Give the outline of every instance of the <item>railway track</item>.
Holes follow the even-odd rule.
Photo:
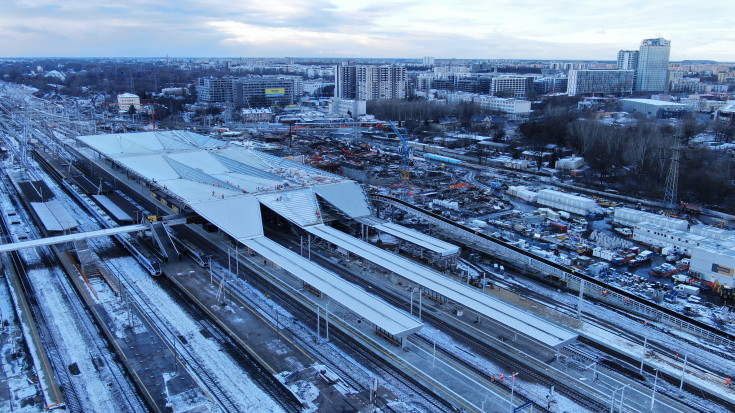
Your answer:
[[[82,406],[75,388],[71,380],[71,376],[66,365],[62,360],[58,346],[55,339],[49,329],[47,321],[40,308],[28,276],[25,262],[18,251],[9,252],[10,259],[22,289],[22,293],[27,301],[31,315],[37,329],[40,340],[45,350],[53,371],[55,380],[63,396],[65,406],[72,412],[83,412]],[[4,218],[6,214],[2,214],[2,235],[10,240],[9,229]]]
[[[585,356],[583,352],[566,349],[574,352],[570,355],[586,358],[589,363],[599,360],[608,361],[599,367],[645,383],[645,377],[639,373],[641,360],[631,357],[604,343],[594,341],[581,336],[577,341],[597,351],[596,353]],[[587,322],[592,323],[605,330],[632,343],[644,343],[645,334],[641,334],[627,330],[608,320],[602,319],[583,313],[583,319]],[[566,303],[558,301],[553,301],[547,296],[531,289],[513,284],[511,290],[519,294],[550,306],[572,317],[576,316],[576,308]],[[686,382],[682,388],[696,398],[688,398],[679,399],[678,395],[670,395],[684,405],[700,411],[706,411],[710,408],[697,401],[701,393],[700,389]],[[667,346],[652,341],[647,341],[646,348],[654,351],[660,355],[665,355],[674,360],[676,352]],[[663,380],[678,388],[682,376],[659,372],[659,380]],[[735,404],[713,394],[709,401],[720,405],[728,411],[735,411]],[[709,353],[715,352],[726,360],[732,360],[734,356],[708,348],[704,348],[698,342],[688,341],[691,345]],[[606,306],[602,303],[605,308],[627,318],[631,318],[643,325],[643,319],[639,319],[634,315],[628,314],[616,307]],[[697,365],[695,361],[689,360],[688,365],[692,369],[710,373],[708,369]],[[643,370],[651,375],[655,374],[655,367],[645,362]],[[716,373],[723,377],[728,374],[723,371]]]
[[[232,400],[232,396],[226,393],[212,374],[202,364],[183,343],[177,345],[176,341],[181,339],[176,331],[160,314],[160,308],[156,308],[151,305],[137,286],[135,282],[129,280],[124,271],[116,266],[112,261],[108,261],[108,267],[117,277],[125,291],[129,294],[137,309],[160,333],[162,339],[166,345],[175,355],[175,363],[179,363],[179,359],[199,382],[200,387],[206,390],[211,400],[224,412],[236,412],[240,411]]]
[[[410,393],[419,400],[412,400],[410,405],[417,406],[422,405],[430,411],[452,411],[455,407],[444,399],[437,396],[409,373],[390,364],[386,364],[384,360],[376,355],[362,343],[355,340],[339,328],[330,329],[330,339],[338,344],[341,350],[358,360],[360,364],[368,367],[374,371],[382,371],[396,380],[403,386],[410,389]],[[304,310],[304,303],[293,298],[286,294],[278,294],[279,298],[285,307],[289,308],[292,314],[298,314],[299,319],[304,321],[306,325],[316,324],[316,313],[310,309]],[[253,276],[247,280],[254,287],[262,291],[272,291],[272,286],[266,281],[261,279],[262,275],[248,263],[244,266],[248,274]],[[322,363],[348,376],[352,375],[334,362],[320,357],[321,349],[300,338],[299,342],[314,350],[313,355],[319,358]],[[228,283],[230,290],[236,293],[239,298],[249,301],[249,295],[242,285],[235,283]],[[354,385],[358,385],[357,389],[364,389],[368,387],[357,379],[348,379]],[[380,409],[394,410],[384,402]],[[300,336],[294,330],[291,338]],[[339,320],[333,319],[330,324],[339,323]],[[324,316],[322,312],[322,322],[324,322]]]
[[[210,315],[204,311],[185,294],[170,280],[165,276],[156,278],[158,285],[188,313],[203,329],[207,331],[234,360],[240,367],[244,369],[255,382],[275,400],[277,400],[283,409],[288,412],[299,413],[302,406],[300,401],[272,375],[220,327],[212,320]]]
[[[81,299],[71,287],[58,261],[60,252],[53,247],[49,253],[44,247],[36,250],[41,266],[48,270],[48,275],[56,279],[54,285],[63,298],[65,311],[80,322],[78,331],[88,349],[88,356],[101,378],[109,383],[110,391],[117,403],[116,409],[133,412],[144,410],[145,408],[125,371],[120,368],[108,348],[107,342],[101,335],[100,331],[94,328],[96,324]],[[23,289],[23,293],[30,306],[42,342],[52,365],[68,409],[72,411],[83,411],[88,409],[82,403],[74,380],[69,372],[70,366],[80,360],[66,360],[62,355],[44,312],[37,300],[34,288],[21,253],[16,251],[9,254]],[[28,222],[30,218],[20,205],[15,204],[16,212]],[[3,232],[9,235],[9,229],[3,213]]]

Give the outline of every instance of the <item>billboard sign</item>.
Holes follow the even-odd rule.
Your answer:
[[[284,96],[285,94],[285,88],[266,88],[265,91],[265,96],[268,97],[277,97]]]
[[[716,273],[730,277],[733,277],[735,271],[731,268],[723,266],[713,263],[711,269],[711,271]]]

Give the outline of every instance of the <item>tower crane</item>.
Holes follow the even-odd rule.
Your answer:
[[[409,168],[410,164],[410,156],[412,152],[412,148],[408,145],[407,132],[405,136],[401,134],[393,122],[389,121],[390,125],[401,141],[401,147],[399,148],[399,152],[401,156],[401,181],[405,183],[409,180],[410,174]]]

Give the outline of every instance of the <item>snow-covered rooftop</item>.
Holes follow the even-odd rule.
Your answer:
[[[631,98],[627,99],[620,99],[623,101],[633,102],[658,106],[677,107],[686,107],[689,105],[673,102],[671,102],[653,99],[644,99]]]
[[[159,188],[177,198],[236,239],[247,238],[263,234],[259,219],[250,219],[260,212],[259,202],[300,226],[321,223],[321,215],[315,193],[349,216],[361,216],[370,214],[364,194],[358,184],[342,177],[249,148],[185,131],[151,132],[84,136],[77,139],[104,156],[110,158],[127,171],[146,180],[154,188]],[[246,226],[238,222],[248,218],[254,223]]]

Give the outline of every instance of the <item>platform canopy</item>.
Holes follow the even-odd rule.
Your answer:
[[[460,248],[453,244],[449,243],[415,230],[394,223],[384,222],[373,218],[364,221],[364,223],[371,226],[377,230],[389,234],[406,241],[410,242],[435,253],[442,257],[453,256],[460,254]]]
[[[244,245],[269,260],[276,263],[294,276],[317,289],[357,316],[361,317],[394,337],[401,338],[420,330],[423,324],[416,318],[398,309],[379,298],[349,282],[309,260],[265,237],[257,237],[242,241]]]
[[[379,248],[326,225],[316,225],[303,228],[308,232],[409,280],[425,287],[485,317],[550,347],[560,348],[576,340],[577,335],[571,331],[491,296],[483,293],[474,288],[450,279],[442,274],[416,262]]]
[[[31,206],[47,230],[56,232],[68,230],[78,227],[77,221],[69,213],[60,201],[54,199],[46,202],[30,202]]]

